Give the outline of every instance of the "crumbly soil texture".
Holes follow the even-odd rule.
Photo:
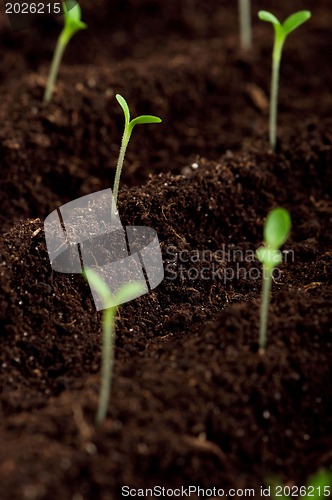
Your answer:
[[[251,487],[260,499],[260,488],[274,477],[283,484],[301,486],[320,468],[332,468],[331,360],[331,170],[332,154],[331,107],[332,74],[330,65],[332,8],[330,0],[306,0],[263,4],[282,19],[302,7],[312,9],[312,19],[289,37],[285,46],[280,79],[278,145],[275,154],[268,148],[267,129],[273,27],[257,20],[258,2],[253,1],[253,49],[246,53],[239,48],[236,2],[209,0],[123,0],[80,1],[89,30],[75,35],[65,55],[52,103],[46,106],[41,101],[49,65],[61,20],[50,19],[22,33],[11,33],[3,13],[0,17],[1,88],[0,269],[0,500],[119,500],[125,486],[137,490],[159,486],[171,489],[193,486],[205,489],[205,495],[192,492],[191,498],[214,498],[211,489],[238,490],[233,498],[240,498]],[[125,162],[118,206],[123,225],[152,227],[158,234],[165,272],[163,283],[149,293],[121,307],[117,312],[114,371],[109,411],[104,425],[97,429],[94,424],[100,384],[101,342],[101,312],[97,314],[88,285],[80,275],[52,272],[46,247],[43,222],[48,214],[65,203],[112,186],[123,123],[123,114],[114,97],[119,92],[126,98],[134,116],[144,113],[161,116],[163,124],[135,127]],[[283,263],[275,274],[272,288],[266,354],[258,353],[258,330],[262,271],[253,254],[262,241],[264,219],[269,210],[277,206],[288,208],[292,218],[292,231],[283,249]],[[158,498],[156,493],[140,492],[144,498]]]

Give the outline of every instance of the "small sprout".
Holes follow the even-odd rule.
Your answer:
[[[251,14],[251,0],[238,0],[239,15],[240,27],[240,33],[241,45],[242,49],[247,50],[251,49],[252,45],[252,37]]]
[[[273,53],[272,75],[271,84],[270,107],[269,132],[269,140],[273,151],[275,151],[276,145],[277,113],[278,92],[279,80],[280,64],[283,46],[288,35],[311,17],[311,12],[306,10],[295,13],[286,19],[283,24],[272,14],[263,10],[258,13],[259,18],[263,21],[272,23],[274,28],[275,33]]]
[[[116,204],[117,202],[120,178],[123,166],[126,151],[131,135],[133,129],[135,125],[139,124],[160,123],[162,121],[159,117],[147,115],[143,115],[136,118],[130,121],[130,113],[128,105],[125,99],[119,94],[117,93],[116,98],[123,110],[125,118],[125,126],[118,160],[117,165],[116,172],[113,189],[113,195]]]
[[[66,0],[66,2],[63,2],[64,20],[65,23],[57,42],[52,62],[43,99],[46,102],[50,102],[53,94],[54,86],[56,81],[59,68],[66,47],[74,34],[81,30],[86,29],[87,25],[81,21],[81,10],[78,3],[72,7],[70,0]]]
[[[285,242],[288,238],[291,226],[291,219],[288,211],[282,208],[276,208],[269,213],[266,220],[264,228],[264,246],[257,249],[256,254],[257,258],[263,265],[263,283],[260,320],[259,341],[260,354],[265,352],[268,311],[273,272],[274,268],[282,262],[282,255],[279,249]]]
[[[120,288],[114,296],[111,293],[105,282],[90,268],[84,270],[83,275],[98,294],[102,300],[105,308],[103,312],[102,321],[102,354],[101,377],[101,383],[99,397],[99,403],[96,418],[96,423],[99,427],[104,421],[106,416],[109,403],[111,386],[111,380],[114,361],[115,316],[117,311],[118,305],[128,301],[138,296],[144,287],[143,283],[135,282],[127,283]]]

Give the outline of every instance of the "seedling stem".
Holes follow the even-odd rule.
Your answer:
[[[70,2],[68,0],[68,9],[65,1],[63,4],[64,18],[65,24],[57,42],[45,90],[43,100],[45,102],[50,102],[52,98],[53,92],[59,69],[64,52],[69,42],[75,33],[83,29],[87,29],[87,25],[81,21],[81,11],[78,3],[73,7],[70,6]]]
[[[281,57],[284,40],[280,40],[276,36],[275,40],[273,52],[272,71],[271,88],[270,105],[269,128],[269,141],[272,149],[274,152],[276,148],[277,126],[277,117],[278,95],[279,82],[280,68]]]
[[[245,50],[249,50],[252,46],[252,36],[251,13],[251,0],[238,0],[239,8],[239,13],[240,29],[241,47]]]
[[[256,254],[257,258],[263,265],[263,274],[262,297],[260,315],[259,340],[259,353],[264,355],[266,344],[266,338],[268,319],[268,312],[272,280],[273,269],[282,262],[282,256],[279,249],[284,243],[288,237],[291,225],[291,221],[289,213],[284,208],[276,208],[269,213],[266,220],[264,228],[264,246],[257,249]]]
[[[112,377],[114,361],[114,341],[115,321],[116,307],[110,307],[104,311],[102,321],[102,342],[103,346],[102,349],[101,372],[101,382],[99,396],[99,404],[96,419],[96,424],[101,425],[105,419],[107,412],[109,403]]]
[[[83,275],[89,283],[99,295],[103,302],[104,308],[102,318],[102,349],[101,372],[101,382],[99,394],[99,403],[96,418],[96,425],[99,426],[103,423],[106,417],[110,398],[111,384],[114,361],[115,320],[116,313],[119,305],[132,299],[139,296],[144,288],[143,284],[138,282],[133,282],[123,285],[113,297],[109,288],[99,275],[89,268],[83,272]]]
[[[115,205],[117,202],[120,179],[126,152],[129,142],[131,136],[131,132],[129,129],[129,127],[125,127],[124,133],[123,133],[121,145],[118,159],[117,163],[116,172],[113,189],[113,194],[115,202]]]
[[[266,267],[268,266],[263,266],[263,281],[262,290],[261,315],[259,333],[259,343],[260,351],[262,354],[265,350],[266,344],[266,336],[268,320],[268,313],[272,281],[272,277],[273,269]]]

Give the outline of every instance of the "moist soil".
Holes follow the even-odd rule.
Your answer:
[[[278,149],[272,154],[267,141],[268,108],[272,27],[255,20],[259,5],[254,2],[254,49],[247,54],[238,47],[236,6],[224,1],[132,1],[98,2],[98,9],[80,1],[90,31],[76,35],[66,53],[53,100],[47,107],[41,103],[49,63],[60,24],[52,19],[33,29],[13,34],[2,14],[0,35],[3,63],[0,74],[1,104],[0,146],[1,150],[0,329],[1,407],[0,442],[0,499],[118,500],[125,485],[135,488],[197,486],[204,488],[255,488],[255,499],[272,474],[285,484],[302,486],[317,469],[332,467],[331,438],[331,197],[332,132],[331,127],[331,3],[324,0],[265,6],[282,18],[303,7],[312,9],[313,18],[286,42],[281,75]],[[101,346],[100,323],[88,285],[81,276],[51,271],[43,228],[44,218],[62,204],[112,186],[124,118],[114,96],[117,92],[127,97],[133,116],[143,113],[157,114],[164,123],[136,128],[126,157],[118,206],[123,225],[149,226],[157,231],[163,256],[165,279],[154,291],[121,307],[117,313],[115,363],[109,414],[101,429],[93,426],[98,399]],[[284,247],[284,260],[272,286],[267,348],[264,356],[258,354],[258,330],[261,284],[260,265],[251,256],[261,243],[265,216],[275,205],[289,209],[293,224],[290,237]]]

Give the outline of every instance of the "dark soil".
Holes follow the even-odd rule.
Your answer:
[[[157,485],[173,488],[195,484],[204,488],[255,488],[256,493],[272,474],[286,483],[302,486],[317,469],[332,467],[331,358],[331,165],[332,161],[331,96],[332,75],[329,61],[332,45],[330,30],[332,8],[328,0],[307,1],[305,7],[313,10],[313,18],[286,42],[281,78],[278,152],[270,153],[267,138],[268,106],[272,28],[254,20],[255,44],[249,55],[238,49],[235,3],[211,1],[99,1],[97,10],[84,0],[80,1],[90,30],[75,37],[65,56],[53,102],[48,107],[40,103],[50,59],[59,27],[56,20],[24,33],[11,34],[4,22],[0,34],[1,71],[0,150],[1,155],[0,324],[1,407],[0,499],[84,500],[121,498],[121,487],[145,488]],[[88,285],[80,276],[53,272],[48,259],[43,228],[44,217],[67,201],[111,186],[124,120],[114,94],[124,94],[134,114],[151,113],[162,117],[163,124],[136,128],[126,158],[118,207],[124,225],[145,225],[157,230],[164,258],[165,280],[151,293],[121,307],[117,319],[116,358],[110,407],[104,427],[94,428],[100,378],[100,314],[96,313]],[[261,267],[255,260],[239,261],[232,252],[254,252],[261,242],[266,212],[278,205],[289,209],[294,227],[284,249],[290,253],[273,285],[266,356],[258,355],[258,330],[261,278],[255,271]],[[294,0],[291,5],[263,5],[283,17],[305,5]]]

